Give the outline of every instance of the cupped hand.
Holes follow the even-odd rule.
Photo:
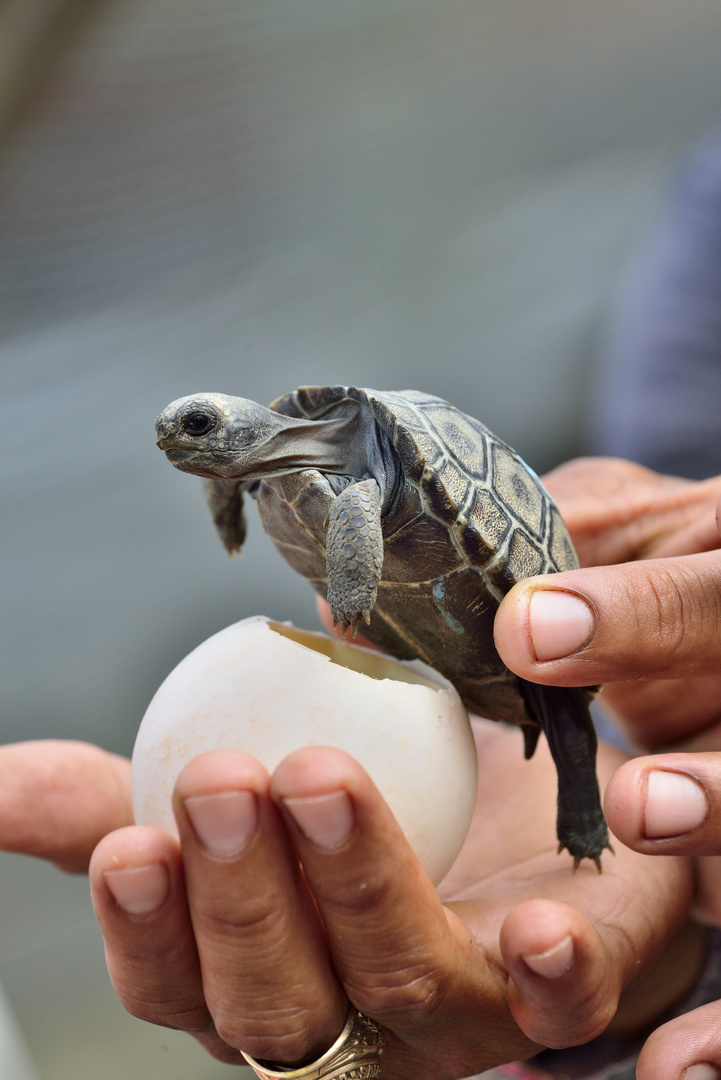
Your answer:
[[[174,800],[180,842],[153,828],[125,828],[103,839],[94,854],[89,875],[113,982],[127,1009],[148,1021],[188,1029],[222,1060],[240,1062],[240,1048],[255,1057],[290,1064],[311,1060],[331,1044],[342,1027],[349,1001],[384,1027],[386,1078],[464,1077],[505,1061],[530,1056],[539,1045],[562,1046],[593,1039],[610,1023],[623,990],[638,972],[658,962],[685,917],[691,885],[686,863],[672,856],[651,861],[620,846],[616,857],[605,857],[603,875],[587,864],[573,874],[569,858],[555,854],[555,770],[545,747],[525,763],[518,732],[482,721],[475,726],[480,759],[480,791],[473,825],[463,852],[438,892],[432,887],[371,780],[354,760],[338,750],[310,747],[290,755],[270,777],[257,761],[238,752],[216,751],[191,761],[178,780]],[[650,1019],[679,995],[678,982],[660,976],[643,1004],[649,1015],[617,1016],[615,1030]],[[674,978],[691,982],[699,955],[688,948]],[[599,767],[607,777],[622,758],[603,747]]]
[[[495,620],[495,641],[503,660],[515,673],[529,680],[557,685],[604,685],[603,701],[639,745],[655,749],[663,746],[721,748],[721,663],[719,647],[721,616],[721,542],[715,518],[721,487],[721,477],[699,483],[660,476],[641,467],[614,459],[581,459],[553,472],[544,480],[558,502],[578,550],[583,568],[550,576],[530,578],[519,583],[504,597]]]

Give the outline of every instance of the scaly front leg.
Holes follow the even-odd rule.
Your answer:
[[[243,483],[237,480],[207,480],[203,480],[203,490],[216,527],[224,546],[230,555],[240,552],[246,535],[246,524],[243,506]]]
[[[375,603],[383,562],[383,542],[381,524],[381,499],[379,486],[375,480],[369,479],[350,485],[334,499],[329,513],[326,541],[326,563],[328,579],[327,597],[335,624],[340,623],[344,633],[350,625],[354,638],[362,620],[368,623]]]

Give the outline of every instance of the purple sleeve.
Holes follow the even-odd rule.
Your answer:
[[[593,397],[592,452],[629,458],[663,472],[700,479],[721,471],[721,130],[694,152],[676,188],[667,218],[628,282],[610,334],[606,356],[599,367]]]

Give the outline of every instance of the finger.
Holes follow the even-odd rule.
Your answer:
[[[93,853],[90,868],[91,893],[94,907],[104,938],[108,968],[113,986],[126,1009],[135,1016],[148,1022],[192,1032],[217,1058],[238,1064],[243,1058],[218,1038],[205,1002],[200,967],[185,896],[181,858],[177,842],[168,834],[158,829],[135,827],[122,829],[105,837]]]
[[[496,645],[504,662],[518,675],[529,680],[556,685],[592,685],[609,681],[715,675],[719,670],[719,626],[721,622],[721,553],[713,552],[698,555],[582,569],[522,580],[504,597],[496,616],[494,630]]]
[[[130,790],[130,761],[85,743],[44,740],[0,747],[0,849],[49,859],[68,872],[85,872],[93,849],[100,839],[111,830],[133,823]]]
[[[622,988],[620,968],[595,928],[577,911],[565,904],[550,900],[533,899],[514,908],[503,923],[500,939],[502,954],[510,976],[508,990],[510,1008],[520,1028],[530,1039],[545,1046],[557,1048],[588,1041],[603,1032],[615,1013]]]
[[[509,1005],[520,1028],[534,1041],[554,1049],[584,1044],[605,1031],[610,1036],[626,1041],[666,1012],[696,981],[706,942],[705,931],[690,921],[675,935],[666,951],[639,976],[632,968],[638,965],[638,956],[629,942],[640,939],[626,916],[614,931],[612,920],[598,919],[595,924],[568,904],[547,899],[532,899],[511,910],[501,930],[501,946],[509,974]],[[623,988],[630,972],[633,981]]]
[[[544,477],[544,483],[558,503],[583,566],[620,563],[640,558],[665,557],[711,550],[719,546],[719,535],[714,519],[714,509],[719,496],[720,478],[714,477],[699,483],[659,474],[629,461],[610,458],[581,458],[563,465]]]
[[[176,784],[174,804],[181,840],[189,905],[202,973],[205,997],[216,1028],[225,1042],[256,1057],[289,1064],[317,1056],[331,1044],[344,1026],[348,1002],[331,967],[321,924],[279,814],[268,794],[268,774],[258,761],[240,752],[217,751],[199,756],[184,769]]]
[[[721,750],[721,675],[696,678],[656,679],[609,683],[602,687],[601,702],[629,733],[634,743],[649,750],[669,750],[689,752]]]
[[[715,855],[721,853],[721,752],[701,754],[667,754],[646,758],[637,758],[624,764],[609,781],[604,798],[604,812],[610,828],[625,845],[646,854]]]
[[[683,1015],[667,1023],[655,1031],[646,1042],[638,1059],[636,1071],[637,1080],[718,1080],[721,1076],[721,1002],[713,1002]]]
[[[440,1049],[460,1055],[452,1066],[460,1076],[476,1072],[514,1053],[527,1057],[534,1047],[520,1034],[508,1012],[505,993],[506,975],[495,949],[498,922],[494,922],[487,951],[477,945],[465,924],[443,906],[385,803],[365,771],[344,752],[327,748],[306,748],[289,755],[272,774],[271,793],[283,811],[326,930],[332,959],[352,1004],[388,1028],[383,1061],[389,1075],[404,1071],[403,1061],[411,1050],[415,1060],[435,1061]],[[449,1031],[463,1032],[463,1038],[452,1039],[449,1051]]]
[[[697,884],[692,911],[692,915],[703,925],[712,925],[721,926],[721,856],[707,856],[696,861],[696,870]]]

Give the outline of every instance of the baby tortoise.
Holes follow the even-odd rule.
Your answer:
[[[559,779],[557,829],[560,850],[567,848],[575,861],[592,858],[600,870],[600,856],[608,842],[595,769],[596,737],[588,709],[591,690],[534,685],[513,675],[502,663],[493,644],[493,621],[500,599],[519,579],[578,566],[568,532],[552,499],[518,455],[480,423],[441,399],[417,391],[381,392],[353,387],[303,387],[265,407],[245,399],[216,394],[187,396],[170,404],[156,421],[157,442],[175,468],[206,477],[205,490],[217,529],[229,553],[239,550],[245,537],[242,492],[255,496],[265,529],[285,559],[327,599],[335,622],[354,631],[364,622],[364,637],[402,659],[421,658],[451,679],[470,711],[522,726],[527,757],[532,756],[541,730],[545,731]]]

